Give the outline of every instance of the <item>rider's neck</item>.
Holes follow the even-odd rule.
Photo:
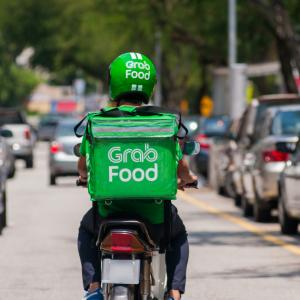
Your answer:
[[[142,104],[142,102],[138,103],[133,103],[128,101],[122,100],[120,101],[118,106],[120,107],[123,106],[127,106],[140,107]]]

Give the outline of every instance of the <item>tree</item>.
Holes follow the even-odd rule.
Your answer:
[[[298,94],[298,90],[293,76],[293,71],[291,66],[291,62],[293,62],[300,73],[300,46],[298,41],[299,39],[290,17],[288,14],[284,4],[282,0],[273,0],[272,3],[264,1],[258,0],[247,0],[249,4],[259,11],[264,18],[268,21],[271,27],[276,38],[278,53],[281,63],[282,71],[284,76],[285,82],[288,92]]]

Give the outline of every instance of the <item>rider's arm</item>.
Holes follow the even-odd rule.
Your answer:
[[[179,180],[178,184],[178,188],[183,190],[183,186],[184,188],[186,184],[195,182],[197,180],[197,176],[190,174],[190,172],[188,166],[184,160],[182,159],[181,159],[178,164],[177,172],[177,176]]]
[[[86,181],[88,180],[83,178],[87,178],[87,172],[86,163],[86,159],[85,157],[80,155],[79,159],[78,160],[78,171],[80,175],[79,178],[79,180],[83,182],[88,182]],[[86,185],[83,187],[87,187]]]
[[[80,156],[78,160],[78,169],[79,173],[81,176],[86,178],[87,176],[86,158],[84,156]]]

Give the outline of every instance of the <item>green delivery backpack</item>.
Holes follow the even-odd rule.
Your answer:
[[[92,200],[97,201],[128,199],[143,199],[172,200],[176,199],[177,187],[178,140],[177,131],[181,127],[187,132],[186,128],[181,122],[180,111],[151,106],[138,107],[124,106],[117,108],[108,108],[96,113],[88,113],[86,131],[86,155],[88,175],[88,190]],[[76,136],[81,137],[76,131],[85,118],[74,128]]]

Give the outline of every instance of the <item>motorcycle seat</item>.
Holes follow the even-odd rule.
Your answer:
[[[156,236],[156,233],[152,224],[146,219],[135,213],[115,212],[106,217],[102,222],[99,230],[98,237],[96,245],[100,245],[100,244],[111,229],[128,229],[137,231],[138,234],[144,236],[145,240],[153,247],[157,247],[159,243]]]

